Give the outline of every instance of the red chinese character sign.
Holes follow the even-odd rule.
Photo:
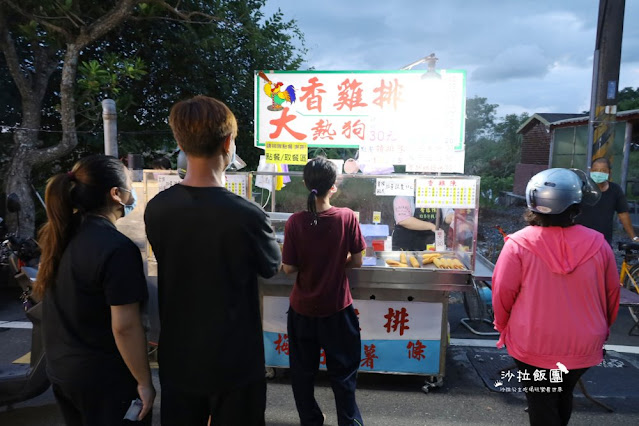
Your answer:
[[[422,80],[423,70],[405,71],[294,71],[260,72],[255,74],[255,146],[263,148],[267,142],[307,142],[309,147],[347,147],[360,149],[360,159],[369,163],[404,164],[411,171],[463,173],[464,153],[465,71],[440,69],[441,80]]]
[[[441,303],[384,301],[374,300],[354,300],[353,305],[359,320],[362,344],[361,349],[360,370],[364,371],[430,374],[437,374],[439,369],[442,329],[442,317],[443,307]],[[281,297],[265,296],[263,300],[263,322],[266,365],[277,367],[288,367],[289,344],[287,330],[287,312],[289,305],[289,298]],[[321,368],[325,368],[326,355],[322,349],[319,354]]]

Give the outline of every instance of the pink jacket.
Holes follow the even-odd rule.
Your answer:
[[[613,252],[601,233],[576,224],[568,228],[529,226],[507,237],[493,273],[493,306],[495,318],[494,326],[501,334],[497,346],[501,348],[505,344],[510,355],[523,362],[541,368],[557,368],[557,362],[561,362],[569,369],[585,368],[599,364],[602,359],[602,347],[617,316],[619,305],[619,278]]]

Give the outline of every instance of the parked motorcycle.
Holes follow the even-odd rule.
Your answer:
[[[50,385],[46,372],[46,366],[44,350],[42,342],[42,304],[33,298],[32,291],[32,284],[36,277],[40,252],[36,241],[31,238],[22,238],[17,235],[9,235],[2,244],[2,252],[6,259],[13,277],[21,288],[23,292],[21,297],[27,318],[32,324],[30,361],[29,365],[19,364],[0,364],[0,406],[9,405],[36,397],[46,391]],[[6,206],[9,213],[16,213],[20,211],[20,203],[16,194],[12,194],[7,197]]]

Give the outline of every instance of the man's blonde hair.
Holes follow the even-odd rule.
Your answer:
[[[198,157],[210,157],[218,153],[222,145],[228,136],[235,138],[237,134],[237,124],[235,116],[224,103],[214,98],[198,95],[193,98],[176,103],[170,111],[169,124],[176,140],[186,154]]]

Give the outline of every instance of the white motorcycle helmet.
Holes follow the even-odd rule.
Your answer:
[[[528,208],[532,211],[544,214],[559,214],[565,211],[570,205],[584,203],[592,206],[601,198],[601,193],[598,187],[586,173],[577,169],[552,168],[542,171],[531,178],[526,187],[526,200]]]

